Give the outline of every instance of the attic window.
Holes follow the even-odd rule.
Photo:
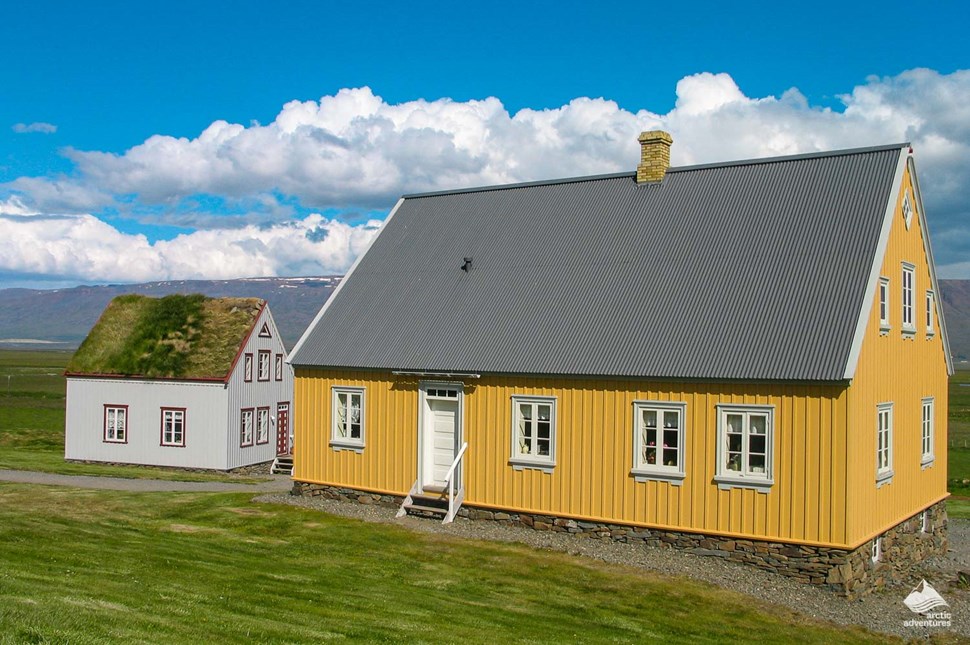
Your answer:
[[[904,199],[902,205],[902,213],[907,231],[910,228],[913,215],[913,210],[910,198],[909,191],[907,190],[904,195]]]
[[[258,336],[262,338],[272,338],[270,331],[268,327],[268,323],[264,323],[259,331]]]

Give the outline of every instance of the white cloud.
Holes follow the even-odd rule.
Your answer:
[[[68,150],[77,170],[70,177],[20,178],[0,188],[21,195],[23,205],[42,212],[94,213],[123,195],[126,203],[173,212],[201,193],[233,201],[264,204],[262,213],[270,213],[278,196],[294,198],[305,208],[389,208],[402,193],[632,170],[639,157],[636,136],[641,130],[663,128],[673,133],[672,162],[678,165],[913,141],[942,275],[970,277],[965,269],[970,243],[958,230],[968,218],[970,187],[970,70],[945,75],[919,68],[889,78],[872,77],[840,97],[843,110],[814,107],[795,87],[778,96],[747,97],[728,74],[699,73],[678,82],[676,106],[666,114],[624,111],[615,102],[600,98],[577,98],[557,109],[508,111],[497,98],[459,102],[445,99],[388,104],[368,88],[346,89],[316,101],[295,101],[285,104],[272,123],[243,125],[216,121],[193,139],[156,135],[122,154]],[[270,220],[280,221],[284,208]]]
[[[12,126],[12,130],[16,133],[36,133],[51,134],[57,132],[57,126],[46,122],[35,122],[30,124],[18,123]]]
[[[167,279],[225,279],[254,276],[305,275],[343,273],[376,236],[381,222],[374,221],[354,226],[313,214],[303,219],[264,228],[251,226],[241,228],[199,231],[150,244],[145,236],[125,234],[92,215],[53,216],[26,212],[18,213],[0,203],[0,238],[6,241],[0,247],[0,272],[46,275],[94,281],[145,281]]]

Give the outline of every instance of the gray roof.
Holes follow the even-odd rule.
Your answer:
[[[297,365],[430,372],[615,376],[684,379],[843,380],[901,151],[902,145],[670,169],[662,183],[637,185],[632,173],[406,196],[373,244],[303,337],[292,362]],[[473,258],[470,272],[461,269],[465,257]]]

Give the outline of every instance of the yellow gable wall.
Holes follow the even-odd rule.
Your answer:
[[[464,433],[469,446],[465,461],[465,504],[487,507],[691,531],[833,545],[846,544],[845,510],[846,398],[842,385],[808,386],[804,385],[683,383],[505,377],[490,377],[465,380]],[[405,495],[417,477],[419,387],[416,379],[379,373],[326,371],[297,369],[295,399],[295,480]],[[767,494],[748,489],[720,490],[713,480],[716,467],[716,404],[775,405],[774,484]],[[686,402],[686,478],[679,487],[666,482],[635,482],[630,473],[633,461],[633,403],[636,399]],[[511,450],[511,397],[515,395],[556,396],[558,419],[555,469],[551,474],[535,470],[514,470],[509,461]],[[365,449],[359,453],[329,447],[332,386],[365,386]]]
[[[855,376],[849,388],[848,457],[849,461],[848,536],[850,542],[861,542],[913,515],[946,495],[947,389],[948,376],[939,322],[939,293],[935,294],[935,335],[928,335],[925,320],[925,292],[932,289],[929,267],[923,244],[923,234],[910,175],[907,168],[896,204],[885,256],[880,275],[889,279],[889,333],[880,333],[879,292],[875,292]],[[877,404],[893,402],[893,480],[877,489],[876,476]],[[923,397],[935,397],[935,462],[928,468],[921,468],[921,425]],[[904,339],[902,332],[902,262],[915,265],[914,296],[915,336]],[[902,215],[903,197],[907,190],[914,213],[908,231]]]

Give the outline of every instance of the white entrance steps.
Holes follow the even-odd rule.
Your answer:
[[[271,467],[271,474],[279,474],[292,475],[293,471],[293,455],[277,455]]]

